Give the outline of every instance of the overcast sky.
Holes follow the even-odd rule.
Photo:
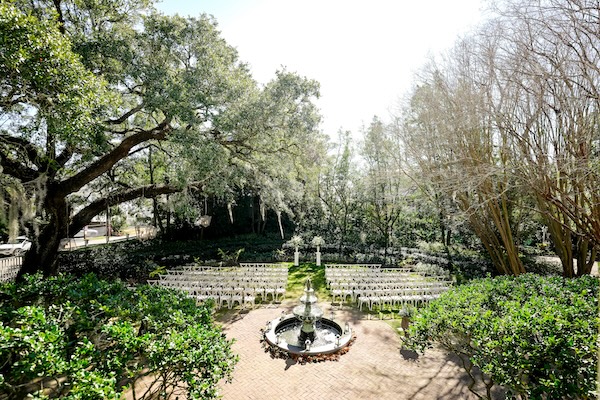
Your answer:
[[[413,75],[431,54],[437,54],[452,45],[458,36],[466,33],[483,18],[483,0],[377,0],[365,1],[343,0],[204,0],[200,1],[180,0],[164,0],[156,5],[164,13],[196,16],[202,13],[212,14],[217,20],[223,37],[238,50],[241,60],[249,64],[254,78],[262,84],[274,78],[275,71],[285,66],[287,70],[320,81],[321,97],[318,103],[324,119],[321,129],[334,139],[339,129],[350,130],[356,136],[364,125],[368,125],[374,115],[386,120],[396,104],[411,86]]]

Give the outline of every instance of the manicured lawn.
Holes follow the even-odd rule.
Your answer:
[[[306,263],[298,266],[299,267],[290,266],[288,276],[288,281],[286,297],[288,299],[298,299],[303,293],[305,283],[307,278],[311,278],[313,288],[319,301],[331,301],[331,297],[326,287],[325,272],[325,266],[318,266],[313,263]]]

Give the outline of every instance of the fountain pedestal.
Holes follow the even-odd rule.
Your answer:
[[[293,308],[292,314],[284,315],[268,323],[264,338],[270,345],[275,346],[292,354],[320,355],[334,353],[348,345],[354,336],[346,323],[346,329],[344,329],[335,321],[323,317],[323,310],[318,306],[311,280],[307,279],[304,289],[304,293],[300,300],[300,304]]]
[[[296,318],[302,322],[302,325],[299,337],[299,343],[306,343],[306,340],[310,340],[311,343],[315,341],[315,323],[322,318],[323,312],[317,304],[317,298],[314,293],[310,278],[308,278],[305,284],[303,296],[300,299],[300,304],[293,309],[293,313]]]

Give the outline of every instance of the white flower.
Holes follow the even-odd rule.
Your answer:
[[[300,246],[304,244],[304,241],[300,235],[294,235],[290,240],[289,242],[297,249]]]
[[[318,247],[319,247],[325,244],[325,243],[322,237],[320,236],[315,236],[312,240],[312,245]]]

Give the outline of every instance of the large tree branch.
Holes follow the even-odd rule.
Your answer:
[[[123,139],[114,149],[97,160],[81,171],[61,183],[60,187],[64,195],[76,192],[84,186],[109,170],[119,161],[128,156],[131,149],[138,144],[143,143],[149,140],[164,140],[167,134],[171,131],[170,118],[169,117],[152,129],[148,130],[139,130],[134,134]]]
[[[169,184],[151,184],[130,189],[121,189],[91,203],[72,217],[69,227],[69,232],[78,232],[96,216],[105,210],[107,206],[112,206],[116,205],[139,198],[154,198],[160,195],[176,193],[183,191],[186,187],[189,188],[194,187],[200,189],[210,179],[222,173],[224,169],[219,169],[213,171],[202,180],[187,183],[185,187]]]
[[[106,123],[116,125],[120,124],[124,122],[130,117],[139,111],[144,107],[144,103],[140,103],[140,104],[130,110],[124,114],[120,117],[116,119],[107,120]]]
[[[58,26],[60,33],[64,35],[66,32],[65,26],[65,22],[61,7],[61,0],[53,0],[54,7],[57,12],[59,26]]]
[[[40,174],[35,170],[23,165],[23,164],[16,162],[1,154],[0,155],[0,165],[2,168],[2,173],[13,177],[23,182],[28,182],[36,179]]]
[[[106,197],[97,200],[91,203],[72,217],[68,232],[78,232],[92,220],[97,215],[106,210],[106,208],[139,198],[153,198],[160,195],[176,193],[182,191],[183,187],[166,184],[151,184],[127,190],[123,190],[115,192]]]
[[[73,146],[67,145],[63,150],[56,158],[56,162],[60,167],[64,167],[66,164],[71,158],[73,156],[74,150]]]
[[[32,143],[25,139],[18,137],[10,136],[12,135],[0,134],[0,141],[15,149],[19,154],[24,154],[27,160],[40,169],[41,165],[41,158],[36,147]]]

